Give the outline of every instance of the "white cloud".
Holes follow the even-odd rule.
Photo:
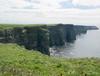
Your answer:
[[[1,13],[0,16],[0,22],[17,23],[67,23],[82,24],[100,24],[100,9],[85,10],[75,9],[64,9],[60,10],[62,9],[50,10],[38,10],[40,9],[36,10],[28,10],[22,9],[24,10],[18,9],[20,10],[11,10],[3,12],[0,12]]]
[[[71,2],[71,0],[0,0],[0,9],[10,9],[15,8],[13,9],[17,8],[22,9],[27,7],[31,8],[40,9],[57,9],[62,8],[61,2],[67,2],[65,3],[66,5],[68,1],[69,2]],[[74,5],[79,5],[90,6],[95,7],[96,6],[100,6],[100,0],[72,0],[72,2]]]
[[[0,0],[0,23],[68,23],[85,24],[100,24],[100,9],[98,8],[99,9],[84,10],[76,8],[62,9],[58,9],[61,7],[60,2],[65,1],[70,1],[68,0],[30,0],[32,1],[26,0]],[[84,0],[84,3],[83,1],[82,3],[83,0],[73,0],[73,4],[95,6],[99,5],[100,1],[98,4],[94,5],[95,3],[94,4],[86,1],[91,1],[89,0]],[[32,7],[37,9],[25,9],[23,8],[28,6],[31,6]],[[12,9],[12,7],[18,8],[20,9]],[[84,4],[87,3],[89,4]],[[91,0],[93,1],[95,0]],[[96,3],[96,0],[95,1]]]
[[[78,5],[88,6],[97,7],[95,6],[100,6],[100,0],[73,0],[73,2],[72,0],[73,4]]]
[[[30,5],[30,3],[25,1],[26,0],[8,0],[10,1],[10,5],[11,7],[22,8]]]
[[[12,7],[18,8],[22,8],[26,6],[30,5],[30,3],[25,1],[26,0],[0,0],[0,9],[12,9]]]
[[[34,3],[34,0],[32,4],[34,8],[41,9],[57,9],[61,8],[60,2],[65,1],[69,1],[67,0],[38,0],[39,3]]]
[[[9,3],[8,1],[4,0],[0,0],[0,11],[2,9],[6,9],[10,8]]]
[[[16,8],[22,8],[30,6],[33,8],[40,9],[56,9],[61,7],[60,2],[65,1],[70,1],[68,0],[0,0],[0,10],[2,8],[6,8],[4,7],[9,8],[13,7]],[[1,5],[2,5],[2,6],[1,7]]]

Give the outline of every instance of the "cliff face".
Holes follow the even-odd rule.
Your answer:
[[[35,26],[33,27],[25,27],[21,29],[22,28],[15,28],[13,29],[14,33],[14,36],[15,42],[19,44],[19,45],[23,45],[28,49],[34,49],[39,51],[45,54],[49,55],[49,50],[48,52],[49,48],[49,33],[47,29],[47,26]]]
[[[61,46],[65,45],[66,42],[72,43],[73,42],[76,40],[76,36],[79,34],[84,33],[86,33],[88,29],[86,28],[88,27],[82,26],[75,26],[72,24],[68,24],[62,25],[64,24],[60,24],[53,26],[49,26],[43,25],[45,26],[31,26],[19,27],[15,27],[12,29],[10,29],[0,30],[0,42],[3,43],[17,43],[17,44],[25,46],[26,49],[32,49],[37,50],[44,54],[49,55],[50,55],[49,48],[49,47],[56,46]],[[88,28],[90,29],[89,26]]]
[[[68,25],[58,24],[57,26],[53,26],[49,27],[49,30],[50,34],[49,32],[50,36],[49,34],[50,38],[50,46],[61,46],[65,44],[67,42],[74,42],[75,39],[76,41],[76,36],[74,28],[74,25]]]
[[[49,50],[49,32],[47,28],[47,26],[43,25],[45,26],[39,26],[25,27],[17,27],[12,29],[8,29],[6,30],[0,31],[0,42],[5,43],[17,43],[17,44],[25,46],[26,47],[24,48],[37,50],[45,54],[50,55]]]

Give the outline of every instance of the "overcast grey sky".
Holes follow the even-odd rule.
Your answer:
[[[34,24],[41,23],[67,23],[82,24],[99,25],[100,23],[100,0],[0,0],[0,23],[11,23],[28,24],[32,23],[30,24],[36,23]]]

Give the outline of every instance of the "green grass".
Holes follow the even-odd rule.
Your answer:
[[[50,57],[42,54],[36,51],[31,50],[27,50],[23,47],[21,47],[16,44],[0,44],[0,76],[100,76],[100,59],[98,58],[85,58],[75,59],[71,58],[67,59],[69,58],[63,59],[65,58],[60,58]]]
[[[20,27],[29,26],[42,26],[46,24],[0,24],[0,30],[8,29],[12,29],[16,27]]]
[[[54,26],[56,24],[0,24],[0,30],[11,29],[15,28],[16,27],[22,27],[29,26],[27,27],[34,26],[41,26],[45,25],[50,26]]]

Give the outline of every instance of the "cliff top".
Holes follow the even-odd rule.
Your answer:
[[[21,27],[30,26],[28,27],[33,26],[43,26],[45,24],[0,24],[0,30],[9,29],[11,29],[15,27]]]

